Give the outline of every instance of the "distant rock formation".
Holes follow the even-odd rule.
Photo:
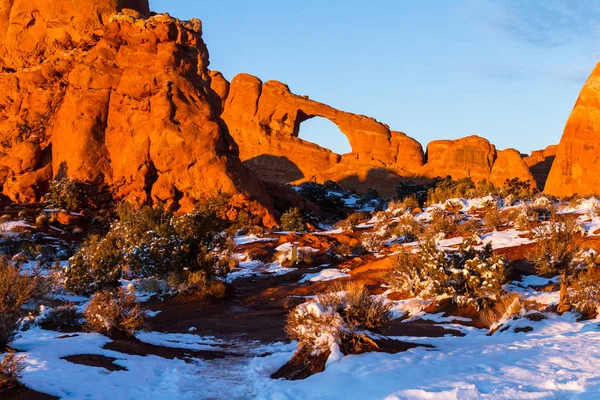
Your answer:
[[[420,171],[420,175],[429,178],[451,176],[455,179],[470,177],[476,182],[486,180],[497,186],[502,186],[507,179],[518,178],[524,181],[529,181],[534,185],[534,178],[517,150],[511,149],[499,151],[486,139],[476,136],[470,136],[461,139],[432,141],[427,148],[427,162]]]
[[[598,64],[586,82],[577,100],[574,108],[566,124],[562,138],[556,152],[556,157],[553,164],[544,189],[546,193],[557,196],[563,196],[600,194],[600,64]]]
[[[237,75],[229,86],[220,73],[213,71],[213,86],[220,99],[217,103],[224,104],[221,116],[231,135],[239,146],[241,160],[265,181],[283,183],[298,183],[306,181],[323,182],[329,180],[337,181],[343,188],[363,192],[370,187],[387,196],[395,194],[395,185],[406,179],[431,178],[450,175],[457,179],[469,176],[476,181],[492,179],[501,185],[507,177],[514,172],[521,179],[534,181],[521,157],[514,157],[513,151],[502,154],[501,163],[492,176],[492,168],[497,157],[496,149],[487,140],[474,136],[454,141],[436,141],[429,144],[426,157],[419,142],[401,132],[391,131],[388,126],[368,117],[341,111],[326,105],[292,93],[286,85],[276,81],[262,82],[259,78],[246,74]],[[352,148],[351,153],[340,155],[298,137],[301,122],[314,117],[323,117],[336,124],[347,137]]]
[[[262,182],[238,159],[237,146],[217,117],[220,111],[216,93],[218,77],[211,78],[208,69],[208,52],[202,38],[202,26],[199,20],[183,22],[164,15],[150,16],[148,0],[0,0],[0,56],[2,97],[0,101],[0,179],[5,194],[15,201],[27,203],[36,201],[43,192],[43,185],[60,173],[88,183],[107,183],[117,197],[143,203],[152,200],[178,205],[184,210],[190,210],[196,201],[219,191],[233,194],[233,202],[245,204],[269,226],[275,223],[271,200]]]
[[[531,155],[524,157],[524,159],[535,179],[537,186],[540,191],[544,190],[546,183],[548,177],[556,156],[558,147],[557,145],[551,145],[542,150],[532,151]]]
[[[341,111],[326,105],[292,93],[285,84],[275,81],[263,82],[256,77],[246,74],[240,74],[233,79],[229,88],[218,92],[228,94],[223,100],[224,110],[221,116],[240,149],[240,158],[264,180],[285,183],[311,180],[320,181],[334,178],[346,186],[343,181],[355,179],[359,182],[363,181],[363,171],[383,169],[396,177],[414,176],[423,163],[423,150],[418,142],[399,132],[392,133],[387,126],[371,118]],[[330,120],[347,136],[353,151],[342,156],[298,137],[301,122],[317,116]],[[218,73],[219,83],[213,86],[227,87]]]

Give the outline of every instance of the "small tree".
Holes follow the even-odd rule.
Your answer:
[[[49,191],[45,196],[45,206],[47,207],[63,209],[69,211],[76,211],[82,207],[84,202],[84,195],[81,187],[82,185],[80,182],[64,177],[61,179],[50,182]]]
[[[577,272],[578,268],[582,263],[582,244],[585,230],[574,219],[561,216],[557,216],[552,221],[533,230],[534,237],[538,244],[530,254],[529,259],[536,267],[539,273],[544,274],[553,274],[558,273],[561,279],[560,290],[559,311],[563,312],[569,310],[571,306],[568,291],[571,276]]]

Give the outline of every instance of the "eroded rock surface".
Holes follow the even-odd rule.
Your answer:
[[[153,200],[181,206],[183,210],[192,208],[195,201],[220,191],[233,194],[234,203],[244,203],[270,226],[274,223],[271,201],[263,184],[238,158],[237,147],[219,119],[218,95],[225,95],[228,85],[219,86],[218,76],[209,76],[207,49],[202,39],[202,26],[199,20],[183,22],[164,15],[150,16],[147,0],[53,1],[10,0],[0,2],[3,24],[0,28],[0,84],[4,90],[0,105],[0,181],[4,186],[4,193],[17,202],[32,202],[39,198],[44,183],[61,173],[84,182],[109,184],[116,196],[141,203]]]
[[[587,195],[600,193],[600,175],[599,171],[600,155],[600,64],[598,64],[588,79],[583,88],[565,127],[563,136],[557,149],[556,157],[553,164],[544,189],[546,193],[557,196]]]

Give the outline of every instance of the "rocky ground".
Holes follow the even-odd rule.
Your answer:
[[[198,299],[170,294],[137,293],[148,316],[146,326],[132,338],[111,338],[77,329],[59,332],[44,324],[31,323],[11,346],[26,357],[21,386],[2,392],[2,399],[109,398],[119,392],[119,398],[369,398],[425,398],[435,395],[457,398],[589,397],[598,392],[596,372],[590,368],[598,338],[598,324],[595,320],[578,322],[575,313],[556,314],[558,287],[553,276],[539,277],[526,259],[534,244],[528,231],[519,231],[510,223],[495,230],[483,228],[476,233],[483,242],[492,242],[496,254],[506,256],[510,269],[506,291],[519,294],[523,300],[534,303],[542,318],[526,318],[504,321],[493,335],[478,311],[471,307],[459,307],[446,297],[426,301],[388,290],[393,256],[402,247],[415,248],[416,242],[403,243],[391,240],[379,250],[357,256],[331,257],[331,249],[344,244],[352,246],[364,239],[364,235],[375,232],[376,217],[347,230],[340,228],[304,233],[277,232],[235,236],[239,266],[226,277],[227,296],[219,300]],[[293,308],[332,288],[333,283],[350,281],[364,283],[373,295],[386,296],[393,304],[394,318],[381,334],[372,336],[379,347],[378,352],[329,358],[324,371],[319,367],[312,376],[294,382],[270,377],[290,359],[298,346],[289,340],[284,329],[288,315]],[[58,265],[63,265],[82,238],[80,230],[93,230],[100,216],[62,215],[54,211],[8,207],[1,228],[6,242],[18,247],[4,249],[9,255],[34,244],[39,254],[54,254]],[[600,218],[592,214],[589,201],[578,207],[563,206],[562,211],[580,220],[587,230],[586,242],[592,249],[600,246],[597,236]],[[289,266],[280,258],[294,245],[312,255],[310,262]],[[476,200],[460,200],[461,212],[467,220],[486,217]],[[83,307],[90,299],[62,292],[55,296],[55,305],[65,301]],[[456,249],[462,237],[458,234],[437,240],[440,248]],[[414,218],[427,226],[432,209],[414,212]],[[46,225],[35,224],[40,213],[50,217]]]

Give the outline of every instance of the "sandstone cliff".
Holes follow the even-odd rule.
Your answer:
[[[1,25],[0,30],[0,81],[4,94],[0,103],[0,179],[5,194],[15,201],[32,202],[39,198],[43,184],[61,172],[88,183],[107,183],[118,197],[142,203],[152,200],[175,204],[189,210],[195,201],[218,191],[233,193],[235,202],[246,205],[268,225],[274,224],[271,201],[262,182],[239,161],[236,145],[219,119],[218,88],[210,89],[211,79],[208,68],[208,52],[203,41],[200,20],[184,22],[162,15],[150,16],[147,0],[62,0],[58,1],[0,0]]]
[[[535,179],[539,190],[544,190],[545,185],[557,153],[558,145],[551,145],[542,150],[532,151],[531,155],[524,158],[524,159]]]
[[[563,136],[557,149],[556,156],[544,189],[546,193],[557,196],[587,195],[600,193],[600,175],[599,171],[600,155],[600,64],[598,64],[586,82],[579,96],[565,127]]]

